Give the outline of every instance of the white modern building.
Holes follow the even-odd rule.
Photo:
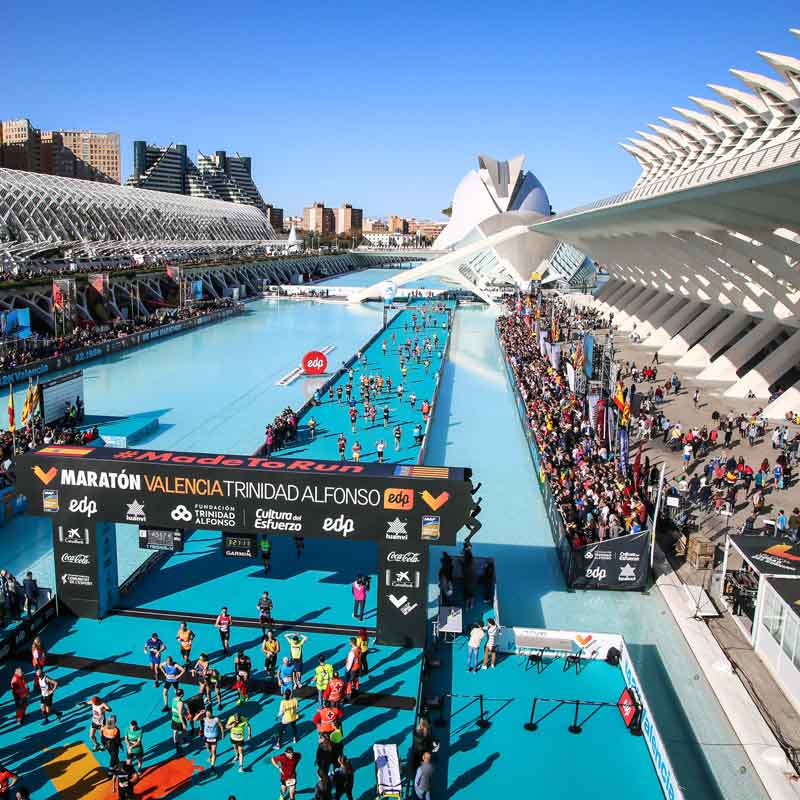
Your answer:
[[[551,207],[546,191],[534,174],[523,169],[525,157],[520,155],[508,161],[500,161],[480,154],[477,169],[470,171],[460,182],[453,196],[451,219],[431,248],[441,254],[417,267],[393,278],[397,286],[429,276],[439,276],[473,292],[487,302],[493,303],[498,287],[527,288],[533,274],[537,274],[546,282],[558,281],[569,283],[577,278],[582,284],[593,285],[593,264],[580,251],[553,238],[533,232],[532,227],[550,217]],[[384,293],[380,283],[352,295],[350,299],[354,303]]]

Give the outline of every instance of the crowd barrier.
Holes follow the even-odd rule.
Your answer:
[[[14,629],[0,634],[0,663],[5,663],[10,656],[23,658],[28,655],[27,646],[40,632],[50,620],[56,616],[57,612],[56,603],[51,590],[40,590],[40,597],[43,601],[41,605],[33,615],[22,619]]]
[[[645,689],[637,673],[624,639],[620,634],[553,630],[534,628],[513,627],[503,628],[497,642],[498,651],[523,656],[540,653],[546,656],[578,656],[582,659],[609,660],[612,649],[619,653],[619,665],[625,685],[631,692],[641,711],[640,727],[666,800],[683,800],[683,795],[657,724],[651,712]]]
[[[81,348],[0,373],[0,386],[21,382],[43,375],[68,368],[171,335],[225,319],[243,311],[243,305],[223,309],[187,319],[158,326],[150,329]]]

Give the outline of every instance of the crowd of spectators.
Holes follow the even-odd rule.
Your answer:
[[[136,320],[115,322],[107,325],[92,325],[78,328],[67,336],[34,336],[5,347],[0,357],[0,372],[25,366],[44,359],[55,357],[83,348],[157,327],[165,323],[188,319],[234,305],[235,301],[228,297],[174,310],[169,316],[155,314]]]
[[[640,531],[646,522],[647,510],[642,493],[634,485],[634,478],[630,469],[621,469],[604,436],[598,434],[584,411],[582,403],[569,388],[565,370],[568,353],[562,348],[562,367],[557,371],[548,359],[541,354],[534,326],[528,323],[531,318],[512,313],[498,319],[498,330],[526,410],[527,419],[541,458],[541,480],[547,481],[564,521],[565,527],[574,547]],[[557,309],[561,330],[590,330],[606,326],[608,321],[591,311],[563,308]],[[551,309],[544,307],[541,319],[549,319]],[[644,463],[645,475],[649,470],[649,462]]]
[[[277,415],[272,422],[267,425],[265,430],[264,453],[268,459],[272,452],[280,449],[296,439],[298,422],[296,414],[291,407],[287,407],[284,411]]]

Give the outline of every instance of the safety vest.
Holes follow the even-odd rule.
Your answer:
[[[319,732],[331,732],[337,728],[337,724],[336,723],[338,715],[335,709],[329,708],[324,708],[320,710],[320,720],[318,727]]]
[[[345,687],[345,683],[343,679],[339,677],[334,677],[329,680],[328,689],[328,700],[334,703],[338,702],[342,699]]]
[[[328,684],[333,676],[333,667],[329,664],[325,663],[315,667],[315,677],[317,689],[323,691],[327,688]]]

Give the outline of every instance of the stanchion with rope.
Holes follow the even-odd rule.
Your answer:
[[[488,729],[491,725],[491,721],[485,717],[484,702],[484,698],[483,694],[479,694],[480,713],[479,717],[476,721],[476,726],[482,729]]]

